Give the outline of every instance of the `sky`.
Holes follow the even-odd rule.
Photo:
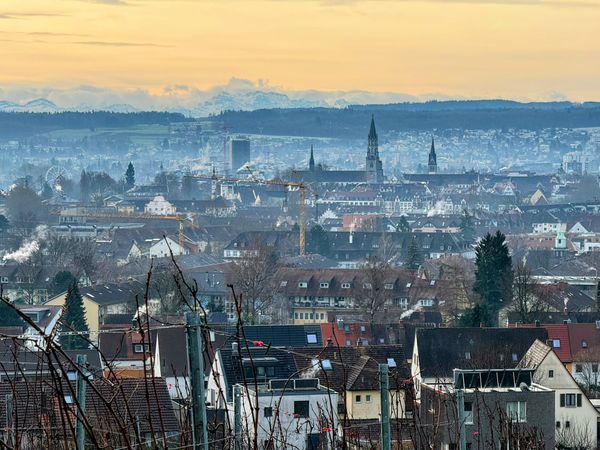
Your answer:
[[[120,92],[141,92],[156,96],[185,96],[189,90],[206,90],[226,84],[232,78],[283,91],[351,91],[394,92],[430,98],[505,98],[535,100],[569,99],[575,101],[600,100],[600,0],[263,0],[1,0],[0,5],[0,95],[30,88],[70,89],[83,86]]]

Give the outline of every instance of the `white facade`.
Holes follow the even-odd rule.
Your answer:
[[[554,233],[561,232],[566,232],[567,227],[567,223],[560,223],[533,223],[533,233],[536,234]]]
[[[599,413],[589,400],[555,353],[546,345],[548,352],[544,359],[536,368],[533,382],[555,391],[555,419],[556,423],[555,436],[557,444],[563,443],[566,448],[582,438],[587,438],[589,444],[588,448],[595,448],[597,437],[597,424]],[[541,346],[539,342],[533,345]]]
[[[169,202],[162,196],[157,196],[152,200],[144,206],[144,213],[152,215],[174,215],[176,212],[176,207]]]
[[[257,437],[259,448],[270,448],[268,443],[272,441],[272,448],[288,448],[297,449],[320,448],[335,448],[335,434],[337,426],[337,413],[338,393],[318,384],[318,379],[293,379],[291,380],[272,380],[272,382],[280,382],[286,389],[270,389],[268,385],[259,386],[257,392],[253,385],[247,388],[242,385],[238,385],[241,389],[242,432],[246,445],[254,440],[254,428],[253,409],[258,402],[258,416]],[[311,439],[327,439],[327,446],[313,447],[310,443]],[[301,387],[301,385],[307,386],[314,382],[313,387]],[[231,411],[231,423],[233,423],[233,416]]]

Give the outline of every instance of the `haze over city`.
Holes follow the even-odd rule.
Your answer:
[[[24,450],[599,450],[600,434],[600,0],[2,0],[0,8],[0,448]]]

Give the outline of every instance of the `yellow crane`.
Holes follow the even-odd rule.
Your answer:
[[[187,220],[181,214],[169,215],[159,215],[132,213],[95,211],[87,209],[88,208],[82,209],[76,208],[75,212],[67,210],[59,211],[53,214],[63,217],[73,216],[74,217],[81,217],[99,219],[129,219],[152,220],[176,220],[178,223],[178,243],[183,249],[185,246],[184,222]]]
[[[195,175],[191,177],[196,179],[236,183],[252,183],[266,185],[282,186],[292,191],[299,191],[300,200],[299,205],[298,223],[299,227],[299,255],[305,255],[305,191],[306,187],[304,183],[300,182],[293,182],[274,180],[268,180],[258,179],[252,171],[251,167],[247,165],[245,167],[249,173],[251,178],[247,179],[243,179],[219,177],[214,174],[210,176]]]

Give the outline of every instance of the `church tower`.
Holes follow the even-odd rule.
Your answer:
[[[428,158],[428,170],[430,174],[434,174],[437,173],[437,156],[435,151],[434,138],[432,137],[431,147],[430,150]]]
[[[383,174],[382,163],[379,157],[378,148],[378,138],[375,126],[374,115],[372,117],[368,139],[368,146],[366,160],[366,181],[372,183],[383,183]]]
[[[313,145],[311,144],[310,154],[309,165],[309,170],[310,172],[314,172],[315,168],[315,163],[313,149]]]

